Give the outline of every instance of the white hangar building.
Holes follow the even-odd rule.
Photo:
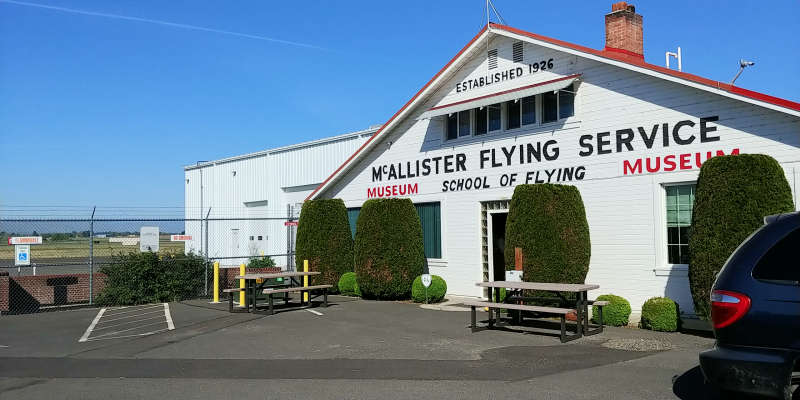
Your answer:
[[[249,257],[264,255],[285,255],[294,238],[294,229],[287,229],[282,218],[292,215],[298,218],[302,201],[337,167],[377,131],[377,127],[313,141],[212,161],[203,162],[184,167],[185,179],[185,233],[193,238],[186,243],[186,250],[204,255],[207,248],[209,258],[218,259],[222,266],[235,266],[247,261]],[[279,266],[287,265],[286,256],[273,257]],[[209,219],[208,226],[203,222],[197,220]]]
[[[429,271],[447,280],[449,294],[483,296],[475,282],[492,279],[504,270],[501,256],[507,207],[515,184],[548,182],[575,185],[583,196],[591,235],[592,252],[587,282],[601,285],[600,293],[613,293],[626,297],[637,312],[649,297],[666,295],[677,301],[684,312],[693,313],[687,274],[687,228],[690,223],[695,183],[702,162],[718,154],[765,153],[779,160],[793,189],[796,207],[800,182],[800,104],[644,62],[641,17],[625,2],[615,4],[606,18],[606,47],[601,51],[493,23],[483,29],[345,163],[337,168],[308,198],[343,198],[354,221],[365,199],[381,197],[408,197],[416,204],[421,215]]]

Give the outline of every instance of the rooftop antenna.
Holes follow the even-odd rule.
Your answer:
[[[504,19],[494,6],[492,0],[486,0],[485,5],[486,25],[488,29],[491,21],[491,11],[493,11],[499,22],[504,25],[507,25]]]
[[[740,59],[739,63],[740,67],[737,73],[730,83],[730,85],[733,85],[736,80],[741,74],[745,68],[749,66],[753,66],[755,63],[751,61],[743,60],[745,59]]]
[[[682,66],[681,49],[679,45],[677,48],[677,53],[670,52],[666,52],[665,55],[666,64],[666,68],[670,69],[670,57],[673,57],[677,59],[678,65],[677,67],[678,71],[682,71]]]

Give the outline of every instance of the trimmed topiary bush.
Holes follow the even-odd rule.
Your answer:
[[[370,199],[364,203],[357,220],[354,250],[355,256],[355,271],[359,287],[364,297],[382,299],[405,299],[409,297],[414,278],[422,274],[425,260],[421,224],[417,211],[410,199],[389,198],[391,199]]]
[[[625,298],[611,294],[604,294],[606,295],[601,295],[596,298],[597,301],[609,301],[608,305],[603,307],[603,321],[604,325],[615,326],[624,326],[628,325],[629,319],[631,312],[631,307],[629,302]],[[599,323],[599,307],[592,307],[592,319],[595,323]]]
[[[646,301],[642,307],[641,324],[641,328],[657,331],[675,332],[678,329],[679,317],[677,304],[671,299],[664,297],[655,297]]]
[[[713,157],[703,164],[698,177],[691,225],[689,233],[689,280],[696,314],[705,319],[710,319],[710,291],[717,274],[727,259],[743,240],[763,224],[763,218],[768,215],[794,211],[791,191],[783,170],[774,158],[756,153]]]
[[[447,286],[445,280],[439,276],[435,275],[432,275],[431,283],[427,290],[427,303],[437,303],[443,300],[447,290]],[[421,279],[420,275],[413,281],[412,288],[412,298],[415,302],[422,303],[426,302],[426,291]]]
[[[336,292],[340,276],[345,273],[353,271],[353,242],[350,230],[346,207],[342,199],[319,199],[304,202],[302,208],[297,230],[296,247],[296,271],[303,271],[303,260],[309,260],[309,271],[316,271],[322,274],[309,277],[309,285],[329,284],[334,285],[332,292]]]
[[[361,293],[356,279],[356,274],[353,272],[348,272],[341,275],[338,284],[338,289],[340,294],[348,296],[353,296],[360,297]]]
[[[543,184],[528,185],[524,184],[516,186],[509,208],[505,237],[505,265],[509,270],[514,268],[515,247],[521,247],[523,254],[523,281],[562,283],[584,283],[588,271],[591,249],[588,224],[581,196],[577,188],[569,185]]]

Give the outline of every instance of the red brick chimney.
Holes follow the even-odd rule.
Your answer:
[[[605,14],[606,38],[605,51],[621,53],[643,60],[643,39],[642,16],[635,13],[635,7],[623,1],[612,4],[612,13]]]

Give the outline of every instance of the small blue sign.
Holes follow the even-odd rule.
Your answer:
[[[26,261],[27,259],[27,253],[20,253],[19,256],[19,261]]]

